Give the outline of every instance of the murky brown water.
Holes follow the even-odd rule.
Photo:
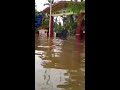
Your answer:
[[[81,41],[81,43],[72,38],[67,40],[55,39],[51,40],[43,39],[42,40],[36,36],[35,45],[35,90],[85,90],[85,61],[84,56],[85,58],[84,51],[84,45]]]

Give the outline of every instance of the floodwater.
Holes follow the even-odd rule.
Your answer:
[[[36,36],[35,39],[35,90],[85,90],[85,52],[84,42],[80,42],[73,38],[70,38],[66,40],[56,39],[58,38],[49,40],[47,39],[41,39],[40,37]]]

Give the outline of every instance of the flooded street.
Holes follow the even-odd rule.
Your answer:
[[[54,39],[49,40],[47,39],[41,39],[40,37],[36,36],[35,39],[35,90],[85,90],[85,52],[84,54],[85,50],[84,44],[82,41],[81,43],[77,41],[73,38],[69,38],[68,40]]]

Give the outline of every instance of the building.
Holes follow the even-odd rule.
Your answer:
[[[60,1],[52,5],[52,9],[51,14],[52,12],[51,19],[50,31],[51,29],[50,34],[50,35],[52,38],[54,34],[53,29],[54,17],[61,16],[73,15],[74,13],[68,9],[68,7],[71,2],[72,1]],[[85,18],[84,20],[85,16],[85,12],[83,9],[80,13],[80,14],[77,19],[78,23],[79,22],[76,28],[76,37],[77,39],[81,39],[83,36],[85,32]],[[48,7],[44,9],[43,12],[44,13],[48,16],[49,16],[50,11],[50,7]],[[48,28],[49,30],[49,27]]]

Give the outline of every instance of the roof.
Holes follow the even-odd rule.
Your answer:
[[[60,1],[52,5],[52,13],[53,13],[64,8],[66,8],[71,1]],[[49,11],[50,7],[48,7],[44,9],[43,12],[45,13],[49,13]]]
[[[50,27],[46,25],[47,26],[41,26],[37,28],[37,30],[40,29],[48,29]]]
[[[67,7],[68,7],[68,5],[72,2],[70,1],[60,1],[58,2],[53,4],[52,7],[52,13],[54,13]],[[44,9],[43,12],[44,13],[50,13],[50,7],[48,7]],[[82,10],[81,13],[85,13],[85,10]]]
[[[37,31],[49,31],[46,29],[40,29]]]

